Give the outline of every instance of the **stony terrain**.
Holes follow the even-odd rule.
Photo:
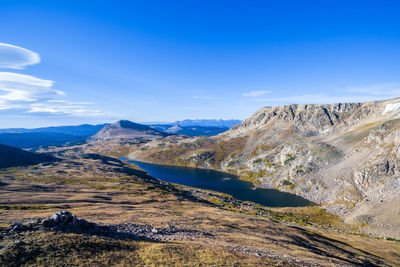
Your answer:
[[[189,229],[180,229],[173,226],[169,226],[166,228],[157,228],[150,225],[136,225],[131,223],[113,224],[104,225],[86,221],[86,220],[77,218],[75,215],[67,211],[59,211],[48,218],[35,220],[26,224],[16,223],[12,224],[9,228],[4,229],[6,235],[26,231],[38,231],[53,230],[71,233],[93,235],[118,239],[154,241],[181,240],[194,240],[204,236],[212,236],[211,234]]]
[[[215,137],[201,137],[177,140],[159,140],[126,149],[132,159],[158,163],[217,169],[236,174],[242,179],[250,181],[260,187],[273,188],[297,194],[322,205],[328,210],[342,217],[347,222],[356,225],[366,233],[387,237],[400,238],[400,98],[391,100],[363,103],[351,103],[327,105],[290,105],[278,107],[265,107],[240,124]]]
[[[29,166],[0,169],[0,266],[7,266],[59,266],[64,264],[93,266],[128,265],[196,265],[241,266],[281,265],[302,266],[328,266],[337,265],[346,266],[363,265],[394,266],[400,263],[400,243],[357,234],[355,229],[349,228],[338,218],[317,207],[282,209],[272,209],[235,200],[226,195],[165,183],[151,177],[145,172],[132,165],[115,158],[94,154],[85,153],[81,147],[60,149],[56,154],[60,161]]]

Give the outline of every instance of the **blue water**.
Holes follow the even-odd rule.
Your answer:
[[[198,188],[216,191],[228,194],[239,200],[246,201],[251,201],[265,206],[274,207],[296,207],[313,205],[313,203],[299,196],[293,194],[287,193],[272,189],[263,189],[259,188],[255,189],[252,183],[240,180],[234,175],[222,172],[211,170],[186,167],[172,166],[153,164],[136,161],[130,161],[148,172],[151,176],[164,181],[175,183]]]

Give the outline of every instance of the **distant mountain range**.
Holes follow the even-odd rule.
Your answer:
[[[0,133],[38,133],[36,132],[44,133],[42,132],[51,133],[59,133],[77,136],[90,136],[96,133],[105,126],[110,124],[89,125],[91,124],[81,124],[83,125],[71,126],[60,126],[44,127],[31,129],[21,128],[16,128],[0,129]]]
[[[214,136],[226,131],[237,124],[242,122],[239,120],[228,120],[214,119],[210,120],[202,119],[195,120],[185,120],[173,122],[155,122],[143,123],[157,130],[172,134],[176,134],[190,136]]]
[[[36,150],[41,147],[50,146],[59,146],[69,144],[85,142],[86,138],[94,135],[108,124],[93,125],[83,124],[84,125],[72,126],[46,127],[33,129],[18,128],[0,129],[0,144],[12,146],[20,148]]]
[[[75,126],[65,126],[45,127],[32,129],[18,128],[0,129],[0,144],[12,146],[25,149],[36,150],[42,147],[51,146],[58,146],[78,144],[86,142],[88,138],[95,140],[115,138],[143,138],[162,137],[173,134],[192,136],[211,136],[219,134],[227,130],[241,121],[237,120],[185,120],[172,123],[150,123],[145,125],[131,122],[126,120],[122,120],[112,124],[106,124],[92,125],[86,124]]]
[[[145,122],[141,124],[143,124],[152,126],[153,125],[178,125],[182,127],[187,127],[194,126],[224,128],[230,128],[242,122],[241,120],[235,120],[209,119],[201,119],[191,120],[186,120],[171,122]]]
[[[167,124],[165,125],[162,124],[158,125],[150,125],[151,128],[171,134],[174,134],[190,136],[212,136],[217,135],[228,130],[230,128],[226,127],[221,127],[199,126],[182,126],[177,124],[173,125],[171,124]]]

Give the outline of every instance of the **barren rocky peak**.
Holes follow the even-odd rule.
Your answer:
[[[128,120],[120,120],[110,125],[110,128],[122,128],[129,129],[142,130],[146,130],[153,129],[148,126],[132,122]]]
[[[136,123],[126,120],[121,120],[111,124],[107,125],[92,137],[92,140],[97,140],[119,138],[142,138],[159,137],[163,137],[168,135],[164,133],[154,129],[148,126]]]
[[[385,118],[389,118],[398,113],[400,108],[400,99],[391,99],[393,100],[359,103],[317,104],[304,104],[300,105],[294,104],[276,107],[265,107],[259,110],[249,118],[243,122],[231,128],[226,134],[232,136],[244,134],[248,131],[259,129],[266,127],[272,127],[275,125],[284,125],[284,127],[294,126],[298,130],[302,131],[307,130],[312,132],[312,135],[318,135],[318,133],[325,133],[335,128],[335,132],[355,125],[364,120],[376,120]]]

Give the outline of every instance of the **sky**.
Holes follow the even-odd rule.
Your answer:
[[[187,119],[245,119],[261,107],[289,104],[315,103],[362,102],[400,97],[400,1],[372,1],[333,0],[299,1],[222,1],[192,0],[172,1],[84,1],[0,0],[0,128],[23,127],[29,128],[54,125],[92,124],[126,119],[138,122],[159,121],[173,121]]]

